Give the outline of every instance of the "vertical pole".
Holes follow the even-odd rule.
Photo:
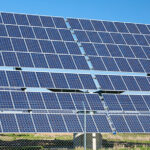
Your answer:
[[[84,150],[86,150],[86,110],[84,102],[83,101],[84,114]]]

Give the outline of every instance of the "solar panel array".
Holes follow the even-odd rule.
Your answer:
[[[144,95],[144,92],[150,92],[150,78],[148,75],[150,72],[150,25],[128,23],[116,22],[93,20],[56,17],[32,15],[8,13],[0,13],[0,105],[0,132],[76,132],[84,132],[84,117],[82,112],[85,108],[90,113],[86,115],[86,132],[139,132],[150,132],[150,94]],[[134,94],[141,91],[140,95]]]

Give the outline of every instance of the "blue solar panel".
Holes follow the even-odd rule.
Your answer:
[[[135,78],[139,86],[142,91],[149,91],[150,89],[150,84],[146,77],[144,77],[136,76]]]
[[[122,54],[123,54],[124,57],[135,57],[134,54],[129,46],[125,45],[118,45],[120,49]]]
[[[79,31],[78,30],[74,31],[74,32],[79,42],[89,42],[89,40],[85,31]]]
[[[143,68],[142,68],[141,64],[140,64],[138,59],[127,59],[127,60],[129,63],[134,73],[135,72],[144,72]]]
[[[122,111],[122,109],[118,101],[116,96],[111,94],[103,94],[104,99],[104,103],[105,101],[107,105],[109,110],[111,111],[115,110]]]
[[[123,37],[128,45],[137,45],[137,43],[135,39],[132,34],[123,34],[122,33]]]
[[[11,39],[14,49],[14,51],[25,51],[26,53],[27,49],[25,43],[26,42],[22,39],[14,38]]]
[[[112,38],[109,33],[105,32],[99,32],[99,36],[100,36],[104,44],[105,43],[114,43]]]
[[[43,28],[37,27],[33,27],[33,28],[36,38],[41,39],[48,39],[48,37],[45,29]]]
[[[54,88],[54,87],[50,74],[47,72],[38,72],[36,73],[40,86],[41,87],[46,88],[44,87],[50,88]]]
[[[58,101],[58,98],[57,98],[55,93],[47,93],[43,92],[42,94],[45,105],[47,109],[60,109],[60,105]]]
[[[102,57],[102,59],[107,69],[107,70],[112,71],[119,71],[119,68],[117,66],[115,60],[114,62],[114,58],[106,57]]]
[[[8,82],[6,77],[6,73],[4,71],[0,71],[0,86],[8,86]]]
[[[132,115],[127,115],[129,116],[125,116],[125,119],[132,133],[133,132],[138,132],[136,133],[144,132],[140,123],[139,122],[137,117]]]
[[[104,26],[105,26],[107,31],[112,32],[117,32],[117,30],[114,24],[112,23],[114,22],[103,21]]]
[[[107,48],[105,44],[94,44],[96,50],[99,56],[110,56],[110,55]]]
[[[76,67],[71,56],[69,55],[59,55],[59,57],[63,66],[64,69],[76,69]]]
[[[68,52],[67,47],[66,47],[64,42],[58,41],[53,41],[53,43],[56,53],[68,54]]]
[[[52,18],[55,24],[56,28],[67,28],[66,24],[64,19],[60,17],[54,17]]]
[[[95,125],[91,115],[86,115],[86,132],[98,132]],[[85,131],[84,128],[84,116],[82,115],[78,115],[80,121],[82,126],[83,131]]]
[[[0,27],[0,36],[7,36],[7,34],[5,26],[1,24]]]
[[[83,89],[82,84],[77,74],[72,74],[66,73],[65,75],[70,88],[75,89]]]
[[[31,57],[32,56],[28,53],[16,53],[19,63],[21,67],[34,67]]]
[[[117,44],[125,44],[125,42],[121,34],[117,33],[111,33],[111,35],[116,45]]]
[[[118,22],[114,22],[114,23],[117,28],[117,29],[119,32],[128,33],[128,30],[124,23]]]
[[[7,51],[12,51],[13,50],[10,39],[8,38],[2,38],[1,36],[0,41],[0,50]]]
[[[41,49],[43,53],[55,53],[54,48],[51,41],[41,40],[39,40],[39,42]]]
[[[42,26],[39,16],[31,15],[27,15],[29,22],[31,26]]]
[[[117,98],[124,112],[125,111],[135,111],[135,109],[132,102],[131,101],[130,97],[127,95],[116,95]]]
[[[72,42],[66,42],[66,45],[70,54],[74,54],[81,55],[81,53],[80,49],[77,44],[78,43]]]
[[[110,80],[107,75],[96,75],[96,77],[101,88],[101,89],[108,90],[114,90],[114,89]]]
[[[94,69],[95,70],[105,70],[106,72],[106,69],[103,62],[101,57],[89,57],[91,62]]]
[[[76,115],[63,115],[64,119],[66,123],[66,125],[68,129],[69,132],[77,132],[75,133],[79,132],[83,132],[82,128],[81,127],[78,119]]]
[[[33,52],[41,52],[41,50],[39,44],[37,40],[26,39],[25,41],[27,45],[28,49],[28,51]]]
[[[89,104],[91,108],[91,110],[104,110],[104,108],[101,101],[99,96],[97,95],[99,94],[85,94],[86,97]]]
[[[138,118],[139,119],[141,123],[143,128],[144,128],[145,132],[150,132],[150,124],[149,126],[150,120],[150,116],[146,115],[139,115]]]
[[[51,127],[53,131],[54,132],[67,132],[67,130],[65,124],[61,115],[57,114],[49,114],[47,115],[48,117],[50,125],[51,123]]]
[[[130,33],[139,33],[138,29],[135,24],[131,23],[127,23],[124,25],[126,25]]]
[[[24,85],[21,75],[22,74],[18,71],[7,71],[6,73],[8,78],[9,84],[10,86],[15,87],[24,87]]]
[[[137,57],[135,58],[146,58],[146,54],[145,56],[144,52],[140,46],[131,46],[132,50],[133,51],[135,56]]]
[[[44,103],[42,97],[40,93],[34,92],[27,92],[27,96],[31,107],[31,109],[45,109]]]
[[[52,77],[54,83],[56,88],[69,88],[65,77],[64,74],[58,73],[51,73]]]
[[[1,98],[0,104],[0,108],[5,108],[3,109],[8,108],[6,109],[10,108],[13,108],[13,103],[12,102],[10,93],[8,91],[6,92],[0,91],[0,100]]]
[[[130,95],[130,97],[137,111],[148,111],[148,109],[141,95]]]
[[[116,91],[117,90],[127,90],[127,89],[121,77],[122,76],[118,76],[113,75],[109,76],[109,77]]]
[[[97,55],[96,51],[93,44],[89,43],[82,43],[82,46],[87,56],[88,55]]]
[[[84,30],[94,30],[94,29],[90,21],[90,20],[79,19],[80,22]]]
[[[150,32],[147,27],[146,25],[140,24],[136,24],[139,30],[142,34],[150,34]]]
[[[95,122],[99,132],[101,133],[102,132],[112,132],[111,128],[105,115],[93,115],[93,118]]]
[[[17,66],[15,67],[19,66],[17,58],[15,54],[16,53],[10,52],[2,52],[2,55],[6,66]]]
[[[51,28],[46,28],[46,30],[51,41],[52,40],[61,40],[61,38],[59,33],[57,29]]]
[[[93,80],[91,75],[85,74],[80,74],[79,76],[83,85],[84,89],[96,89],[96,86]]]
[[[4,66],[4,62],[3,61],[1,53],[0,55],[0,66]]]
[[[39,87],[39,86],[36,76],[35,72],[22,72],[22,74],[24,81],[26,87]]]
[[[21,34],[19,30],[18,26],[10,25],[6,25],[6,28],[9,36],[12,37],[21,37]]]
[[[86,60],[84,56],[75,56],[74,54],[73,59],[75,63],[77,68],[80,69],[82,69],[85,70],[83,69],[88,70],[89,68],[89,67]]]
[[[145,55],[146,53],[147,58],[150,58],[150,47],[142,47],[144,51]]]
[[[82,30],[81,24],[80,23],[78,19],[69,18],[67,19],[72,29],[77,29]]]
[[[68,109],[75,110],[75,107],[70,94],[68,93],[57,93],[57,96],[61,105],[62,109]]]
[[[32,114],[33,119],[35,126],[37,132],[51,132],[50,126],[47,118],[46,114]]]
[[[150,36],[149,35],[145,35],[146,41],[147,39],[148,44],[150,44]]]
[[[33,53],[31,54],[34,64],[34,66],[38,68],[48,68],[48,66],[45,58],[43,54]]]
[[[20,25],[29,25],[29,23],[26,15],[22,14],[14,14],[16,21],[17,24]]]
[[[62,38],[62,40],[67,41],[74,41],[73,37],[70,30],[60,29],[59,31]]]
[[[99,36],[97,32],[93,32],[89,31],[91,32],[86,32],[89,38],[90,42],[101,43],[102,43],[102,41]]]
[[[26,93],[20,92],[11,92],[12,98],[14,105],[15,108],[18,109],[29,109],[29,106],[27,98],[25,94]]]
[[[148,95],[143,95],[143,98],[149,109],[150,109],[150,96]]]
[[[122,78],[124,81],[128,89],[128,90],[135,91],[140,91],[140,90],[139,86],[138,86],[136,81],[134,77],[132,76],[122,76]]]
[[[107,47],[112,57],[122,57],[122,55],[117,45],[108,44]]]
[[[139,45],[143,45],[148,46],[148,44],[144,36],[142,35],[134,35],[135,38]]]
[[[115,129],[118,130],[116,131],[121,133],[122,131],[123,133],[128,132],[126,133],[130,132],[130,131],[126,123],[124,118],[122,117],[124,116],[118,115],[111,115],[111,118],[115,127]]]
[[[17,121],[19,126],[20,132],[35,132],[35,129],[31,118],[30,114],[16,114]]]
[[[62,66],[60,60],[58,56],[59,55],[48,54],[44,55],[46,56],[47,61],[50,68],[60,68],[61,70]]]
[[[14,114],[0,114],[1,125],[3,129],[4,134],[6,132],[18,132],[19,131],[17,125],[16,121],[15,116]]]
[[[127,72],[132,72],[131,68],[128,63],[126,59],[122,58],[115,58],[115,60],[118,66],[120,71]]]
[[[53,22],[52,17],[46,16],[40,16],[41,21],[43,26],[46,27],[54,27],[54,23]]]
[[[9,13],[1,13],[2,18],[4,23],[7,24],[16,24],[13,14]]]
[[[91,22],[96,31],[106,31],[104,26],[102,22],[100,21],[95,20],[91,20]]]
[[[26,26],[20,26],[20,30],[23,37],[26,38],[35,38],[33,31],[34,30],[30,27]]]
[[[84,94],[74,93],[71,94],[75,105],[77,109],[78,110],[82,110],[87,109],[85,110],[90,110],[89,103],[88,105],[87,100]],[[85,107],[85,108],[84,109],[84,107]]]

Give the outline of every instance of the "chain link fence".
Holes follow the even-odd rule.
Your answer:
[[[83,140],[83,138],[76,138],[75,144],[74,141],[74,137],[75,135],[71,133],[61,133],[57,134],[47,133],[39,133],[37,134],[0,134],[0,150],[43,150],[41,149],[50,150],[85,150]],[[108,134],[102,134],[102,150],[106,149],[121,150],[126,150],[130,149],[135,150],[149,150],[150,148],[150,134],[118,134],[114,135],[110,133]],[[87,140],[86,146],[87,144],[86,150],[90,150],[94,149],[89,147],[90,142]],[[87,133],[87,138],[88,138],[89,135]]]

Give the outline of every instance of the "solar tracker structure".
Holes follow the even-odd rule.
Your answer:
[[[129,23],[93,20],[68,18],[45,16],[21,14],[7,13],[2,12],[0,15],[0,123],[0,133],[49,132],[66,132],[75,133],[84,132],[84,118],[83,111],[87,111],[86,118],[86,132],[90,133],[94,132],[101,133],[105,132],[138,133],[150,133],[150,32],[150,25]]]

